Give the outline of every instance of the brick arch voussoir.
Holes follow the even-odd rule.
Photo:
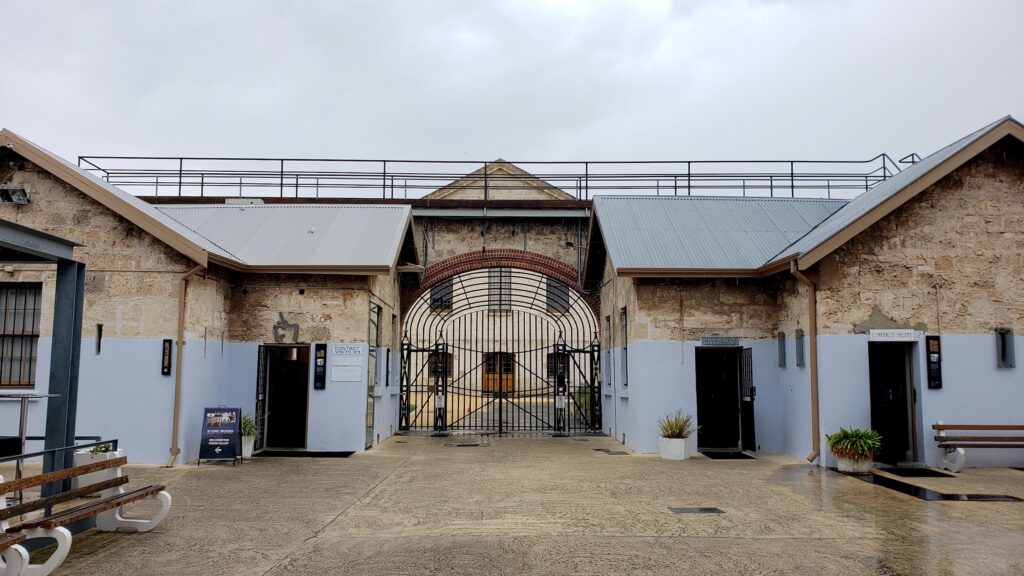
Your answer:
[[[587,304],[594,314],[595,320],[600,318],[600,302],[599,295],[585,293],[579,288],[577,280],[577,270],[561,261],[541,254],[516,249],[497,249],[467,253],[451,257],[428,267],[425,271],[418,288],[407,292],[403,297],[402,314],[403,318],[408,310],[417,299],[437,283],[460,274],[480,269],[496,267],[506,267],[520,269],[542,274],[558,281],[576,291]]]

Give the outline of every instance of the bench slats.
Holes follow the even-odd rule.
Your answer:
[[[981,424],[971,425],[973,424],[933,424],[932,428],[935,430],[962,430],[985,431],[1024,431],[1024,425],[1003,425]]]
[[[127,456],[112,459],[79,466],[10,481],[0,484],[0,495],[57,481],[63,480],[93,472],[121,466],[127,464]]]
[[[960,448],[1024,448],[1024,443],[972,443],[950,442],[948,443],[940,443],[939,447]]]
[[[27,538],[23,533],[12,534],[0,533],[0,550],[3,550],[9,547],[22,542]]]
[[[129,503],[137,501],[158,493],[163,490],[164,486],[147,486],[99,501],[68,509],[46,517],[36,518],[8,529],[8,533],[35,528],[51,529],[67,525],[88,518]]]
[[[57,504],[62,503],[128,483],[128,477],[121,476],[67,491],[59,494],[26,502],[0,510],[0,520],[4,520],[19,516],[28,512],[39,510]]]
[[[1024,436],[995,436],[979,435],[977,436],[934,436],[935,440],[941,442],[1024,442]]]

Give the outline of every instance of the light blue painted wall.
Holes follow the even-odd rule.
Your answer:
[[[347,343],[343,345],[359,348],[361,379],[357,382],[331,382],[331,364],[334,344],[328,343],[327,348],[327,382],[324,390],[313,390],[312,362],[310,366],[310,396],[307,435],[307,450],[312,451],[360,451],[365,450],[367,397],[368,393],[367,372],[368,347],[365,343],[359,344]]]
[[[696,395],[695,351],[700,342],[658,341],[637,340],[630,343],[628,349],[628,392],[624,393],[621,381],[622,348],[612,350],[611,386],[605,385],[603,389],[604,430],[614,430],[614,437],[621,441],[622,433],[626,433],[626,445],[639,452],[649,453],[658,451],[658,420],[678,409],[693,416],[700,426]],[[754,382],[758,392],[755,402],[755,421],[757,441],[762,451],[775,452],[782,450],[778,404],[783,395],[779,380],[776,342],[760,340],[741,340],[741,346],[752,348]]]
[[[777,368],[778,382],[776,392],[776,404],[778,412],[778,445],[777,452],[803,458],[811,452],[810,407],[810,373],[808,365],[801,367],[796,366],[796,346],[797,342],[795,338],[786,338],[786,367]],[[808,340],[804,338],[805,358],[809,361]],[[778,365],[776,353],[775,365]]]

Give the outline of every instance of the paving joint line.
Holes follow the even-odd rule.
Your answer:
[[[297,550],[311,540],[317,537],[326,529],[367,497],[397,471],[405,465],[414,457],[418,455],[424,450],[421,446],[417,451],[411,454],[395,466],[377,482],[371,486],[361,495],[344,508],[334,517],[318,529],[312,534],[291,548],[276,562],[265,571],[261,573],[261,576],[266,576],[272,571],[284,562]]]

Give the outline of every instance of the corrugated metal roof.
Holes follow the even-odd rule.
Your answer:
[[[1013,119],[1006,116],[958,140],[930,155],[896,175],[854,198],[845,206],[797,241],[781,250],[775,256],[783,256],[791,254],[806,254],[863,216],[877,206],[898,193],[948,159],[974,142],[1000,124]]]
[[[595,211],[608,252],[616,269],[753,269],[759,267],[845,205],[846,200],[731,197],[598,196],[594,202]]]
[[[297,205],[177,205],[159,206],[159,211],[176,222],[178,227],[199,235],[242,264],[256,266],[390,267],[399,251],[411,214],[409,206],[383,205]]]

